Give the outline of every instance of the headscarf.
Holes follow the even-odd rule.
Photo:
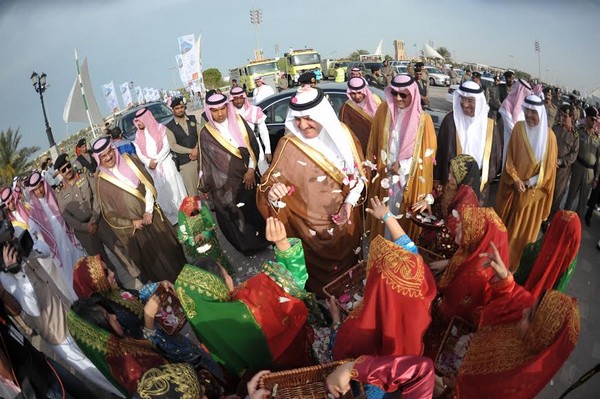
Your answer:
[[[201,210],[201,198],[198,196],[186,196],[183,200],[179,208],[179,211],[181,211],[185,213],[185,215],[189,217],[195,210]]]
[[[133,397],[137,399],[198,399],[202,397],[202,390],[195,371],[188,363],[169,363],[158,367],[147,370],[143,375],[137,387],[137,394]]]
[[[139,317],[143,317],[143,304],[138,298],[131,294],[118,288],[112,288],[108,281],[107,275],[102,265],[100,254],[93,256],[88,256],[80,258],[74,265],[73,280],[73,289],[79,298],[89,298],[93,293],[98,293],[116,303],[122,306]]]
[[[494,273],[492,268],[483,269],[479,254],[491,251],[490,243],[493,242],[496,246],[502,260],[507,264],[509,255],[507,230],[502,221],[493,208],[471,207],[465,207],[459,215],[462,223],[462,237],[459,248],[449,262],[438,283],[438,287],[443,296],[440,308],[441,313],[448,322],[455,315],[477,325],[485,304],[489,302],[491,295],[491,289],[488,282]]]
[[[308,86],[304,86],[304,88],[298,91],[290,100],[290,107],[287,114],[284,127],[306,144],[313,147],[315,143],[320,142],[333,151],[337,151],[341,156],[347,169],[346,173],[351,173],[356,167],[352,149],[352,143],[348,142],[348,137],[334,110],[321,89]],[[313,120],[322,125],[322,130],[317,137],[309,139],[305,138],[296,126],[294,118],[308,116]]]
[[[456,131],[462,147],[462,152],[473,156],[480,168],[482,168],[484,157],[489,107],[482,89],[478,84],[472,81],[467,81],[462,83],[458,89],[453,93],[453,115]],[[460,104],[461,97],[475,98],[475,112],[473,117],[469,117],[465,115]]]
[[[26,207],[24,203],[20,200],[21,190],[18,186],[13,189],[6,187],[2,192],[0,196],[2,203],[8,207],[9,204],[12,204],[15,208],[15,212],[19,214],[26,224],[28,223],[30,211],[30,208]],[[8,215],[13,221],[15,217],[12,212],[8,212]]]
[[[147,152],[146,143],[146,136],[145,131],[147,131],[150,137],[155,141],[157,148],[157,152],[161,151],[163,144],[163,140],[166,135],[166,126],[158,123],[151,111],[147,108],[144,108],[137,111],[133,120],[133,122],[140,121],[144,124],[145,128],[144,130],[137,129],[135,141],[139,146],[140,150],[146,157],[150,158]]]
[[[574,212],[561,210],[553,217],[548,230],[544,235],[542,245],[527,279],[524,286],[534,297],[540,296],[544,290],[551,290],[566,271],[577,255],[581,241],[581,223],[578,215]]]
[[[472,338],[468,351],[460,368],[455,392],[459,398],[480,398],[499,399],[503,398],[520,399],[534,398],[547,384],[568,358],[577,343],[580,332],[580,319],[577,300],[557,291],[548,291],[542,298],[524,339],[518,337],[514,323],[481,327]],[[511,305],[516,305],[516,298]]]
[[[338,360],[365,355],[381,356],[392,355],[423,355],[423,336],[431,321],[430,308],[436,293],[436,288],[434,278],[420,255],[411,252],[378,235],[371,244],[367,266],[367,279],[362,303],[355,308],[341,325],[338,331],[333,351],[334,359]]]
[[[499,112],[502,114],[510,114],[512,118],[513,123],[515,123],[519,120],[523,120],[518,117],[522,116],[522,105],[525,99],[528,95],[532,94],[532,88],[526,80],[519,79],[514,83],[510,92],[503,102],[500,108]]]
[[[546,151],[548,136],[547,116],[545,107],[543,101],[537,95],[528,95],[522,105],[523,110],[528,109],[534,110],[538,113],[539,119],[539,123],[535,126],[532,127],[525,123],[526,133],[534,154],[538,162],[541,162]]]
[[[66,224],[57,202],[55,193],[44,178],[42,178],[39,172],[35,172],[28,178],[27,185],[30,192],[43,183],[45,190],[45,194],[46,204],[50,211],[54,216],[56,221],[61,225],[73,245],[79,248],[79,244],[72,229]],[[30,215],[30,219],[34,221],[39,227],[45,242],[49,247],[54,258],[58,259],[59,250],[58,245],[51,227],[51,223],[44,209],[41,200],[34,194],[30,194],[30,201],[31,206]]]
[[[113,151],[113,155],[115,159],[115,165],[112,169],[116,168],[123,177],[127,178],[136,188],[140,183],[139,179],[135,173],[127,164],[125,160],[119,152],[117,148],[113,145],[109,136],[105,136],[97,139],[92,146],[93,156],[97,163],[100,170],[108,175],[116,178],[116,177],[112,170],[102,165],[100,158],[100,155],[109,151]]]
[[[256,125],[266,120],[266,116],[260,107],[250,104],[244,89],[240,87],[235,87],[231,89],[230,94],[229,100],[231,103],[234,97],[244,97],[244,103],[241,110],[237,111],[246,121],[255,125]]]
[[[412,96],[411,104],[402,112],[403,116],[400,127],[400,148],[398,152],[398,161],[407,159],[413,156],[414,149],[420,118],[423,111],[421,104],[421,97],[415,79],[408,75],[396,75],[392,80],[389,86],[384,89],[384,94],[391,116],[391,120],[389,133],[392,134],[395,127],[397,118],[401,114],[391,93],[392,90],[397,91],[406,88]]]
[[[227,125],[229,132],[239,147],[246,148],[247,146],[244,140],[237,121],[237,114],[233,105],[229,101],[226,96],[221,93],[216,93],[206,98],[205,113],[210,124],[218,130],[219,130],[219,124],[214,121],[211,110],[220,108],[225,105],[227,108],[227,120],[223,123],[227,123]]]
[[[366,82],[361,76],[356,78],[352,78],[348,81],[347,86],[348,86],[347,93],[348,97],[351,101],[355,101],[351,98],[350,93],[353,92],[361,93],[366,97],[359,103],[356,104],[366,112],[369,116],[374,117],[377,110],[378,105],[375,100],[372,93],[367,86]]]
[[[449,169],[456,181],[456,187],[451,187],[451,184],[446,184],[441,200],[441,210],[449,230],[454,234],[456,234],[455,228],[456,218],[450,217],[452,210],[457,210],[466,204],[474,206],[478,206],[480,194],[480,172],[476,161],[471,155],[465,154],[460,154],[451,160]],[[466,186],[469,190],[463,189]]]

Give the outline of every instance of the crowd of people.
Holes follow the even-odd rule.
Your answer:
[[[260,385],[266,371],[289,370],[347,359],[322,382],[335,398],[363,383],[368,398],[390,397],[395,392],[406,398],[454,397],[463,398],[532,398],[545,387],[576,346],[580,325],[577,301],[564,293],[575,269],[581,238],[581,217],[589,224],[599,195],[600,143],[597,108],[561,103],[556,89],[507,80],[505,97],[496,111],[475,73],[454,92],[453,106],[436,133],[424,101],[419,75],[385,75],[384,99],[373,94],[365,77],[355,70],[347,83],[348,100],[337,115],[313,76],[305,76],[289,102],[285,135],[272,150],[262,109],[250,103],[243,88],[208,94],[202,119],[187,114],[183,98],[169,99],[174,118],[162,126],[146,108],[135,113],[136,138],[123,152],[118,133],[96,139],[89,150],[84,139],[77,143],[75,160],[63,154],[1,192],[3,228],[12,231],[3,248],[3,269],[0,274],[2,306],[24,335],[40,334],[47,362],[38,362],[36,378],[22,385],[22,369],[2,355],[2,388],[8,398],[24,390],[61,389],[72,397],[111,395],[140,398],[257,398],[280,397]],[[222,249],[216,228],[237,251],[248,257],[274,245],[275,259],[258,266],[258,273],[235,286],[236,266]],[[328,286],[349,276],[346,292],[328,296]],[[495,199],[490,187],[500,176]],[[578,196],[577,212],[567,210]],[[559,207],[569,185],[565,209]],[[68,377],[73,368],[81,382]],[[362,271],[365,279],[352,278]]]

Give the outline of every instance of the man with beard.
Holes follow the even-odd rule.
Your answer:
[[[117,274],[117,269],[108,256],[105,250],[104,245],[117,256],[119,260],[132,278],[138,277],[140,273],[139,269],[131,263],[123,248],[119,245],[117,238],[101,215],[100,206],[92,188],[92,183],[87,174],[76,174],[72,165],[67,158],[67,154],[62,154],[57,157],[55,164],[57,169],[63,178],[61,185],[56,189],[56,195],[59,208],[67,225],[73,229],[75,235],[87,253],[91,256],[99,254],[107,265]]]
[[[339,113],[339,120],[349,126],[360,142],[363,155],[366,151],[374,116],[381,101],[381,99],[370,91],[365,80],[361,76],[351,78],[348,82],[347,94],[349,99],[341,106]]]
[[[182,97],[176,97],[171,100],[170,106],[173,112],[173,119],[167,123],[167,129],[166,133],[168,142],[172,152],[174,152],[178,162],[179,171],[182,178],[188,195],[193,196],[197,195],[198,187],[198,157],[199,149],[198,145],[199,127],[195,116],[191,115],[186,115],[186,106]]]

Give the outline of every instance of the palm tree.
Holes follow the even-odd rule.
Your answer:
[[[39,147],[35,146],[20,147],[21,141],[21,135],[18,128],[13,131],[10,127],[5,131],[0,131],[0,184],[5,185],[11,184],[14,176],[22,175],[32,166],[33,162],[30,158],[35,152],[39,151]]]
[[[451,59],[451,54],[449,50],[447,48],[443,47],[440,47],[435,50],[447,61],[450,61]]]

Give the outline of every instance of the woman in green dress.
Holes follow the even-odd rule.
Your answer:
[[[542,238],[525,246],[518,270],[514,276],[515,281],[526,288],[535,297],[539,296],[544,290],[556,290],[565,293],[576,266],[578,252],[581,241],[581,222],[576,212],[560,210],[553,218],[547,231]]]
[[[213,357],[232,373],[238,376],[264,369],[282,369],[306,366],[314,362],[311,355],[312,329],[309,324],[309,308],[305,303],[316,305],[314,297],[304,291],[304,285],[308,278],[301,240],[292,238],[288,240],[283,223],[270,217],[267,221],[266,238],[276,244],[276,262],[266,262],[259,273],[236,287],[226,270],[217,263],[208,258],[196,263],[201,267],[186,265],[176,281],[176,291],[190,323],[199,340],[209,349]]]
[[[178,239],[184,248],[186,256],[190,259],[197,259],[198,257],[205,256],[214,260],[226,268],[229,273],[233,272],[231,265],[220,246],[216,232],[216,225],[209,209],[199,196],[186,196],[180,206],[178,216],[178,227],[177,231]]]

